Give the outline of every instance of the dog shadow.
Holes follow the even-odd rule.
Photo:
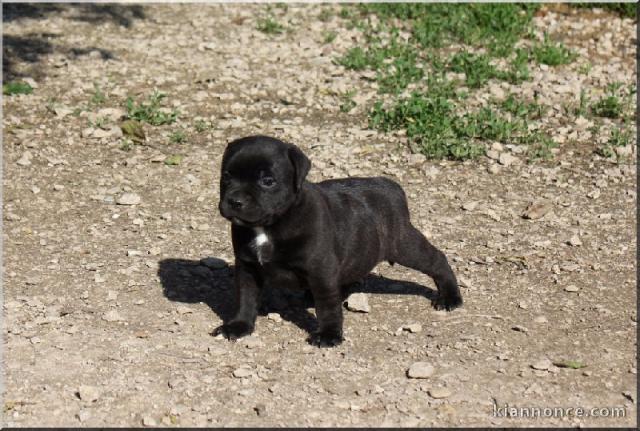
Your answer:
[[[158,267],[158,275],[160,279],[164,296],[171,301],[185,303],[205,303],[224,323],[231,319],[235,311],[235,294],[233,286],[233,275],[234,267],[221,259],[210,257],[199,261],[194,260],[170,258],[161,260]],[[265,289],[259,314],[263,316],[271,312],[278,312],[283,319],[294,324],[310,334],[317,329],[316,316],[307,310],[313,307],[312,296],[302,290],[282,289]],[[346,296],[352,293],[394,294],[422,296],[431,301],[437,297],[437,292],[425,286],[411,282],[391,279],[370,273],[362,282],[351,285],[346,289]]]

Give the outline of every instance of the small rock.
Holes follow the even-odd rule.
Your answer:
[[[355,293],[350,295],[348,299],[346,304],[348,309],[351,311],[368,313],[370,311],[370,307],[368,303],[368,299],[366,293]]]
[[[516,163],[520,161],[518,158],[508,153],[501,153],[498,159],[498,163],[506,167]]]
[[[402,329],[411,333],[418,333],[422,331],[422,326],[418,323],[412,323],[414,324],[404,325],[402,328]]]
[[[265,404],[260,403],[255,406],[254,406],[253,410],[255,411],[258,416],[266,416],[267,412],[267,409]]]
[[[528,329],[527,328],[520,325],[514,325],[511,329],[518,332],[527,333],[528,331]]]
[[[544,316],[538,316],[534,318],[534,322],[537,323],[541,324],[542,323],[547,323],[548,321],[548,319]]]
[[[76,416],[80,422],[84,422],[90,418],[91,417],[91,413],[87,410],[83,410],[85,409],[81,410],[76,414]]]
[[[213,270],[218,270],[226,268],[228,265],[226,261],[225,260],[213,257],[207,257],[200,260],[200,264],[205,266]]]
[[[93,134],[95,129],[94,129],[90,127],[88,128],[86,128],[81,131],[81,137],[83,138],[87,138],[92,137]]]
[[[110,310],[102,316],[102,319],[109,322],[113,322],[122,321],[124,320],[119,314],[116,310]]]
[[[237,378],[245,378],[250,376],[254,373],[253,372],[250,368],[245,367],[241,367],[233,371],[233,376]]]
[[[616,151],[617,156],[622,158],[631,156],[633,153],[633,148],[630,144],[626,146],[616,146],[614,149],[615,153]]]
[[[251,349],[260,347],[264,345],[264,344],[256,335],[255,337],[254,335],[243,338],[243,343],[246,348]]]
[[[428,395],[435,399],[440,399],[449,397],[451,395],[451,391],[448,388],[444,387],[435,387],[437,388],[432,388],[428,390]]]
[[[489,173],[493,174],[497,174],[499,173],[501,169],[500,168],[497,164],[490,164],[487,169]]]
[[[282,322],[282,318],[280,315],[280,314],[273,312],[269,313],[268,312],[267,317],[268,319],[278,323],[281,322]]]
[[[10,221],[17,221],[21,220],[21,217],[18,215],[14,213],[8,212],[10,213],[5,214],[5,220]]]
[[[408,370],[407,374],[409,378],[422,379],[431,377],[435,371],[433,366],[426,362],[417,362],[412,364]]]
[[[97,387],[93,386],[85,385],[81,385],[78,389],[78,396],[84,401],[93,402],[99,399],[100,395],[100,391]]]
[[[53,187],[54,191],[60,191],[64,190],[64,186],[62,185],[56,184],[55,183]]]
[[[575,285],[569,285],[565,287],[564,290],[568,292],[577,292],[581,289]]]
[[[592,199],[597,199],[600,195],[601,194],[600,189],[594,189],[594,190],[588,193],[587,196],[588,197]]]
[[[462,209],[468,211],[472,211],[478,206],[478,202],[476,201],[472,201],[470,202],[466,202],[461,205]]]
[[[31,165],[31,160],[32,156],[30,152],[29,151],[25,151],[21,157],[16,161],[17,164],[21,166],[26,166],[24,167]]]
[[[493,142],[491,146],[491,150],[498,151],[496,152],[500,152],[504,151],[504,146],[499,142]]]
[[[533,220],[541,218],[545,215],[551,210],[552,206],[550,202],[546,200],[539,200],[529,203],[522,216],[522,217],[526,219],[531,219]]]
[[[122,205],[138,205],[141,201],[141,200],[140,196],[134,193],[132,193],[126,192],[128,193],[123,193],[116,201],[117,204]]]
[[[157,422],[156,421],[152,416],[148,415],[144,415],[142,418],[142,423],[144,426],[153,427],[157,426]]]
[[[141,256],[143,253],[141,251],[135,250],[127,250],[126,255],[130,257]]]
[[[550,360],[546,359],[542,359],[531,365],[532,368],[538,370],[548,370],[552,366],[552,362]]]
[[[499,160],[501,153],[495,150],[490,150],[486,151],[486,156],[491,159],[494,160]]]
[[[117,108],[103,108],[98,111],[97,115],[98,117],[107,118],[112,121],[119,121],[127,116],[124,110]]]
[[[580,246],[582,245],[582,241],[580,239],[578,235],[573,235],[568,241],[567,243],[572,246]]]

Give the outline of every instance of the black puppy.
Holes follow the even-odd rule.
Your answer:
[[[439,294],[433,305],[438,309],[453,309],[463,304],[457,282],[444,254],[428,242],[411,223],[405,193],[398,184],[386,178],[353,178],[324,181],[316,184],[305,181],[311,163],[298,147],[270,137],[252,136],[239,139],[229,144],[223,156],[219,208],[222,215],[232,222],[232,238],[235,257],[235,285],[238,309],[234,317],[213,332],[234,340],[253,332],[263,286],[296,285],[311,292],[320,328],[309,338],[312,343],[321,346],[335,346],[343,340],[343,323],[342,304],[345,286],[360,281],[381,261],[395,262],[422,272],[434,278]]]

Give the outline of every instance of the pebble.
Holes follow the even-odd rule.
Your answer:
[[[267,409],[265,404],[260,403],[255,406],[254,406],[253,410],[255,411],[258,416],[266,416],[267,412]]]
[[[494,160],[499,160],[501,153],[495,150],[490,150],[486,151],[486,156],[491,159]]]
[[[368,303],[368,296],[364,293],[355,293],[351,294],[347,300],[347,307],[350,311],[367,313],[370,311],[370,307]]]
[[[153,427],[157,426],[157,422],[152,416],[148,415],[144,415],[142,418],[142,423],[144,426]]]
[[[564,290],[568,292],[577,292],[581,289],[575,285],[569,285],[565,287]]]
[[[264,344],[256,335],[255,337],[254,335],[243,338],[243,343],[246,348],[251,349],[260,347],[264,345]]]
[[[402,326],[402,330],[409,331],[407,332],[414,333],[418,333],[422,331],[422,327],[421,324],[417,323],[412,323],[414,324],[410,324]]]
[[[280,314],[273,312],[267,314],[267,319],[268,319],[277,323],[282,322],[282,318],[280,315]]]
[[[78,394],[80,398],[84,401],[93,402],[98,400],[100,396],[100,391],[97,387],[88,385],[81,385],[78,389]]]
[[[552,206],[550,202],[546,200],[538,200],[530,203],[529,204],[522,215],[523,218],[535,220],[541,218],[545,215],[551,210]]]
[[[31,160],[32,156],[30,152],[29,151],[25,151],[21,157],[16,161],[17,164],[21,166],[26,166],[24,167],[31,165]]]
[[[532,368],[538,370],[548,370],[552,366],[552,362],[550,360],[546,359],[542,359],[538,361],[531,365]]]
[[[451,392],[448,388],[444,387],[435,387],[437,388],[432,388],[428,390],[428,394],[433,398],[438,399],[446,398],[450,396]]]
[[[548,319],[544,316],[537,316],[534,320],[535,323],[547,323],[548,321]]]
[[[83,409],[84,410],[80,410],[76,415],[76,416],[80,422],[84,422],[90,418],[91,417],[91,413],[87,410]]]
[[[478,206],[478,202],[476,201],[472,201],[470,202],[466,202],[462,204],[462,209],[468,211],[472,211]]]
[[[431,377],[435,371],[433,366],[426,362],[417,362],[412,364],[409,368],[406,375],[410,378],[418,379],[422,379]]]
[[[594,189],[594,190],[588,193],[587,196],[588,197],[592,199],[596,199],[599,198],[600,194],[601,194],[600,189]]]
[[[582,245],[582,241],[580,239],[578,235],[574,235],[568,240],[568,244],[572,246],[580,246]]]
[[[134,193],[130,193],[128,192],[123,194],[116,199],[116,203],[120,205],[138,205],[141,201],[141,197]]]
[[[250,376],[254,373],[253,372],[250,368],[245,367],[241,367],[233,371],[233,376],[237,378],[245,378]]]
[[[104,320],[110,322],[123,321],[124,319],[119,314],[116,310],[111,310],[107,312],[102,316],[103,321]]]
[[[504,152],[506,153],[501,153],[498,159],[498,163],[506,167],[507,167],[520,161],[517,157],[511,155],[511,154]]]
[[[493,174],[497,174],[501,171],[500,167],[496,164],[490,164],[487,169],[489,173]]]

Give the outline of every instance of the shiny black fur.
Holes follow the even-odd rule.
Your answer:
[[[361,280],[381,261],[394,262],[422,272],[433,278],[438,290],[438,297],[434,302],[435,308],[451,310],[463,304],[457,282],[444,254],[436,248],[411,224],[405,194],[400,186],[392,180],[380,177],[339,179],[313,183],[304,181],[311,165],[308,159],[296,146],[266,136],[251,136],[230,143],[223,157],[219,208],[222,215],[232,222],[232,237],[235,256],[235,285],[238,309],[233,319],[216,329],[215,334],[223,334],[231,340],[253,332],[263,286],[297,286],[310,291],[313,296],[319,328],[309,339],[314,345],[335,346],[343,340],[343,319],[342,304],[345,294],[345,286]],[[258,252],[254,242],[256,235],[255,227],[262,227],[270,240]]]

